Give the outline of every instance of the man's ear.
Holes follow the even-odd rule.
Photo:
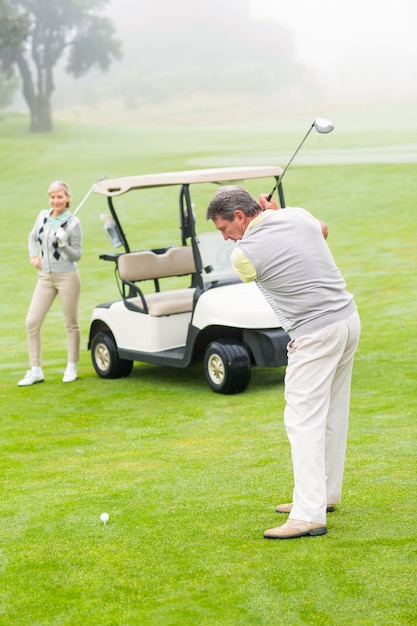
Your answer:
[[[237,218],[242,221],[243,220],[247,217],[246,216],[244,212],[241,209],[237,209],[234,211],[234,215],[236,219]]]

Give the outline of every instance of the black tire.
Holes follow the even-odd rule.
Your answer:
[[[93,338],[91,344],[91,356],[93,365],[96,372],[101,378],[110,379],[120,378],[129,376],[132,370],[133,365],[133,361],[121,359],[119,358],[116,345],[112,336],[108,333],[102,332],[98,332]]]
[[[244,391],[249,384],[251,375],[251,363],[249,354],[245,346],[236,341],[220,339],[209,344],[204,355],[204,368],[206,379],[210,387],[217,393],[228,394],[240,393]]]

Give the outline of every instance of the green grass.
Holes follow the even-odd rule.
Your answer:
[[[84,254],[80,265],[83,287],[80,311],[84,341],[77,383],[68,386],[60,383],[65,365],[65,335],[58,305],[48,315],[42,336],[45,383],[23,390],[15,385],[28,366],[24,321],[35,279],[27,258],[27,234],[38,211],[45,206],[46,190],[51,179],[63,177],[72,183],[75,206],[100,173],[114,176],[193,167],[195,160],[252,158],[274,163],[274,149],[289,150],[298,144],[299,133],[272,133],[266,124],[201,124],[178,124],[178,114],[169,124],[169,115],[109,126],[59,121],[51,136],[28,135],[26,117],[3,114],[0,119],[2,226],[2,318],[1,349],[0,625],[166,625],[239,626],[283,624],[374,625],[411,624],[417,622],[416,565],[416,330],[417,256],[415,243],[417,194],[415,164],[294,166],[285,183],[287,203],[302,205],[329,223],[329,244],[359,307],[364,328],[353,377],[350,429],[343,502],[329,518],[327,536],[283,542],[264,541],[262,531],[280,522],[273,506],[291,497],[292,481],[290,453],[283,424],[283,369],[253,370],[251,385],[244,394],[229,397],[212,393],[205,383],[200,363],[184,371],[137,364],[128,380],[104,381],[95,376],[86,347],[91,307],[117,294],[112,270],[97,257],[108,248],[98,217],[107,207],[94,195],[80,213],[84,231]],[[142,241],[152,244],[158,237],[178,239],[177,210],[138,216]],[[391,145],[399,141],[394,131],[356,135],[347,131],[330,136],[333,148]],[[415,144],[415,127],[400,140]],[[98,518],[104,510],[111,516],[105,527]]]

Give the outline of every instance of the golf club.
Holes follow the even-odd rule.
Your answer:
[[[67,221],[60,227],[56,230],[55,236],[56,237],[56,234],[60,229],[66,230],[68,226],[68,225],[72,219],[78,212],[95,189],[95,185],[102,180],[104,180],[107,176],[108,175],[104,174],[102,176],[97,179],[89,190],[75,210],[71,215]],[[57,238],[56,238],[55,238],[55,243],[57,243]]]
[[[81,201],[80,203],[72,214],[67,223],[68,224],[71,219],[75,216],[84,204],[89,197],[93,192],[97,183],[107,178],[107,174],[104,174],[96,180],[90,189]]]
[[[327,119],[323,118],[315,118],[312,124],[304,137],[281,174],[278,178],[274,187],[271,192],[266,199],[269,203],[270,202],[274,193],[278,187],[288,168],[307,138],[313,128],[318,132],[322,134],[326,134],[331,132],[334,128],[333,123]]]

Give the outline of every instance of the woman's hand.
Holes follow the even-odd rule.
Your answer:
[[[41,270],[41,259],[39,256],[35,256],[30,258],[30,262],[32,265],[34,267],[39,270],[40,268]]]
[[[55,233],[55,237],[59,247],[61,248],[65,247],[68,241],[68,233],[61,227],[59,227]]]

